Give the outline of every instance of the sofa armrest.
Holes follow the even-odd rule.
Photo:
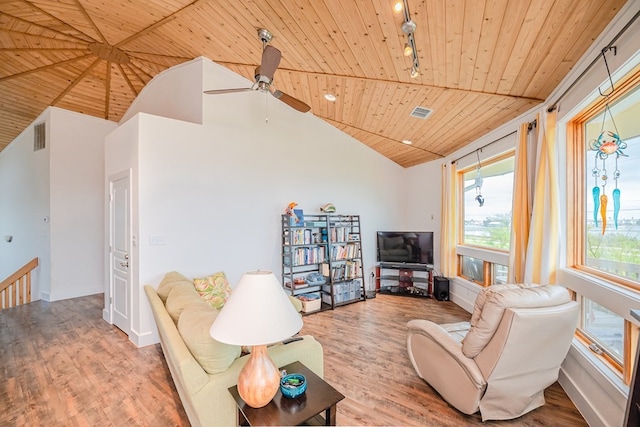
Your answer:
[[[163,303],[159,296],[153,287],[145,284],[144,289],[149,301],[159,334],[160,342],[166,362],[172,375],[176,387],[181,397],[187,393],[192,393],[201,388],[208,382],[208,375],[195,360],[185,344],[177,329],[175,324],[167,312]]]
[[[410,360],[418,375],[430,384],[447,401],[463,413],[472,414],[478,410],[480,400],[486,387],[486,383],[475,361],[464,356],[461,344],[451,337],[448,332],[437,324],[426,320],[413,320],[407,323],[408,330],[407,345]]]

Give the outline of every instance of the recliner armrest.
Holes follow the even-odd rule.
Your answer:
[[[475,362],[464,355],[462,351],[462,345],[452,337],[449,334],[446,330],[439,325],[433,322],[426,320],[419,319],[409,321],[407,325],[408,329],[409,341],[412,334],[418,334],[427,338],[432,342],[437,345],[443,350],[450,355],[471,380],[479,386],[484,386],[486,383],[480,370]],[[412,353],[411,358],[416,357]]]

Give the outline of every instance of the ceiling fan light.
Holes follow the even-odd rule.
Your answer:
[[[401,0],[394,2],[393,8],[394,12],[398,13],[402,12],[403,8],[403,3]]]
[[[326,93],[324,96],[325,99],[330,102],[335,102],[337,98],[336,97],[334,94],[330,93]]]
[[[403,51],[404,56],[411,56],[413,53],[413,49],[409,43],[405,43]]]

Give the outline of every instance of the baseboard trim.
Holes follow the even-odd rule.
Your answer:
[[[138,347],[143,347],[156,344],[160,342],[159,336],[156,331],[143,333],[142,334],[135,331],[131,331],[129,335],[129,340],[133,343]]]
[[[104,320],[109,324],[113,324],[111,316],[111,312],[105,308],[102,313],[103,313],[103,320]]]

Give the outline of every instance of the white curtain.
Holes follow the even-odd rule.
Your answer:
[[[556,111],[540,114],[537,121],[538,133],[536,172],[531,222],[529,230],[529,240],[527,246],[524,274],[524,281],[528,283],[549,284],[555,284],[560,245],[559,236],[560,217],[559,200],[558,165],[558,150],[555,136],[556,126]]]

